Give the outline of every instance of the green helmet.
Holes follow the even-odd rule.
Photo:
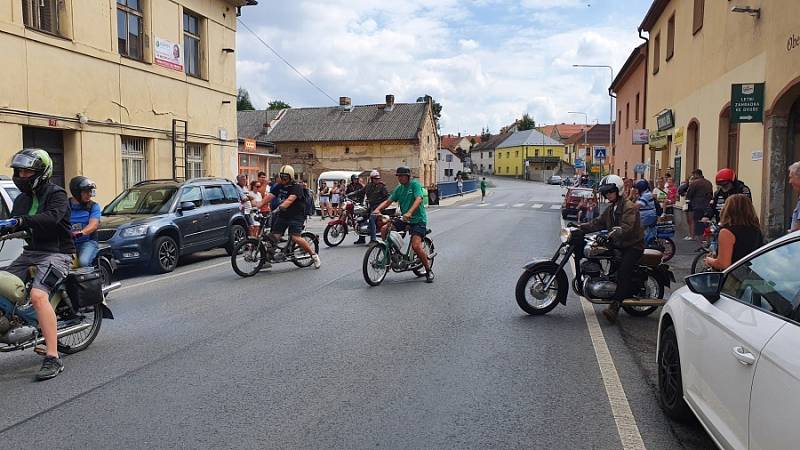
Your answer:
[[[14,169],[13,177],[13,181],[20,191],[30,194],[35,191],[49,181],[53,173],[53,163],[51,157],[45,150],[34,148],[28,148],[19,151],[13,156],[10,167]],[[20,170],[22,169],[33,171],[34,175],[27,177],[20,177]]]

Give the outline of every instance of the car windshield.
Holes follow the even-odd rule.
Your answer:
[[[144,215],[151,214],[160,214],[168,212],[171,200],[177,190],[176,187],[171,186],[169,187],[135,187],[127,190],[104,209],[103,215],[123,215],[140,214]]]
[[[5,191],[9,196],[12,202],[19,196],[20,192],[19,188],[13,187],[5,187]]]

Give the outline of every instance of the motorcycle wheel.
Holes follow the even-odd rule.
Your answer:
[[[676,252],[676,246],[674,242],[671,238],[658,238],[659,245],[661,246],[663,250],[661,250],[663,253],[662,262],[667,262],[671,260],[674,256]]]
[[[517,283],[515,291],[517,303],[522,310],[531,315],[540,315],[545,314],[557,306],[558,300],[562,295],[566,296],[566,290],[569,289],[569,283],[565,274],[562,270],[555,274],[555,267],[542,267],[538,269],[527,270],[521,275]],[[555,279],[551,284],[547,292],[543,291],[544,286],[553,275]]]
[[[295,244],[292,256],[292,261],[297,267],[304,268],[311,266],[313,262],[311,255],[307,254],[303,249]],[[318,241],[316,236],[309,232],[302,232],[301,237],[314,249],[314,253],[318,253],[319,249]]]
[[[423,246],[427,255],[429,256],[429,261],[431,269],[433,266],[434,258],[430,258],[430,256],[434,251],[434,244],[430,239],[426,237],[423,241]],[[416,277],[425,277],[426,273],[425,267],[421,266],[413,270],[413,274],[414,273]]]
[[[347,234],[347,230],[344,224],[339,223],[332,225],[327,225],[323,233],[323,239],[326,245],[330,247],[335,247],[341,244],[344,240]]]
[[[111,284],[113,277],[113,271],[111,267],[109,262],[102,258],[97,260],[97,266],[101,274],[103,286],[107,286]]]
[[[695,274],[703,272],[712,271],[713,269],[705,263],[704,258],[709,255],[707,250],[701,249],[697,256],[694,259],[691,266],[691,274]]]
[[[91,323],[91,327],[78,333],[59,338],[57,342],[57,348],[59,352],[66,354],[74,354],[86,349],[96,338],[100,330],[103,318],[101,305],[96,305],[80,311],[77,315],[83,317],[81,323]]]
[[[259,240],[255,238],[247,238],[240,241],[235,245],[234,250],[231,256],[231,262],[233,270],[241,277],[249,277],[258,273],[267,261],[268,257],[266,250]]]
[[[377,286],[381,284],[389,270],[389,264],[386,263],[386,250],[384,245],[374,243],[369,245],[364,256],[362,270],[365,281],[371,286]]]
[[[662,299],[664,294],[664,286],[651,273],[645,282],[645,284],[641,289],[637,296],[640,298],[653,298]],[[650,315],[658,309],[658,306],[624,306],[623,304],[622,308],[628,314],[635,317],[644,317]]]

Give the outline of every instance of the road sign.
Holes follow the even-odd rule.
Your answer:
[[[637,163],[634,167],[634,173],[642,175],[645,173],[647,166],[646,164],[641,163]]]
[[[593,165],[591,168],[591,173],[600,173],[601,167],[598,165]]]
[[[606,159],[606,147],[602,146],[595,146],[593,147],[594,155],[594,159]]]
[[[574,166],[577,169],[581,169],[585,168],[585,164],[583,160],[581,159],[576,159]]]
[[[749,84],[732,84],[730,123],[759,123],[763,122],[764,99],[764,83],[753,83]]]

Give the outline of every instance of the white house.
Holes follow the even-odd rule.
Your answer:
[[[463,161],[458,158],[458,156],[447,148],[439,148],[437,155],[437,182],[455,181],[458,173],[464,171],[465,167]]]

